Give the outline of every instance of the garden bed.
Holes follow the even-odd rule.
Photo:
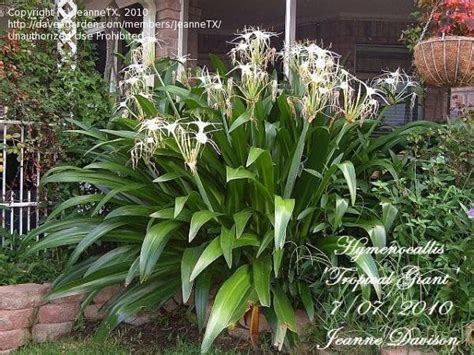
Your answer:
[[[125,322],[115,330],[105,344],[97,342],[93,339],[99,320],[104,317],[99,308],[118,292],[118,286],[109,286],[96,295],[90,305],[86,306],[81,318],[80,307],[83,296],[71,296],[47,302],[43,299],[51,286],[47,283],[41,284],[28,283],[0,287],[0,354],[7,354],[19,350],[14,353],[27,354],[63,353],[138,354],[162,353],[165,348],[169,353],[184,352],[188,354],[200,352],[200,343],[202,336],[198,330],[195,317],[188,308],[180,307],[176,298],[172,299],[161,311],[153,314],[142,314]],[[248,330],[240,326],[222,334],[218,339],[212,351],[213,354],[238,354],[247,353],[258,354],[279,353],[272,347],[270,333],[262,333],[258,350],[251,346],[248,335]],[[351,347],[351,352],[355,354],[378,354],[387,355],[436,354],[432,352],[421,352],[403,348],[387,348],[381,349],[364,347],[360,349]],[[316,344],[303,340],[298,348],[300,353],[339,354],[341,349],[330,352],[316,350]],[[304,323],[304,317],[298,317],[298,323]],[[47,343],[42,346],[36,343]]]

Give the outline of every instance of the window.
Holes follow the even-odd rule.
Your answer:
[[[357,75],[362,74],[374,74],[378,75],[382,70],[395,70],[398,68],[408,71],[411,66],[411,56],[407,48],[403,46],[393,45],[382,45],[360,44],[356,44],[355,51],[355,70]]]

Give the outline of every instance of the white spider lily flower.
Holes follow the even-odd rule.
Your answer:
[[[200,118],[194,121],[187,122],[183,119],[170,122],[160,116],[155,118],[146,120],[141,123],[138,134],[138,138],[132,153],[132,158],[136,166],[136,159],[144,158],[151,161],[156,150],[163,146],[165,139],[172,139],[176,144],[179,151],[180,152],[187,167],[194,173],[196,172],[198,159],[200,154],[206,145],[211,145],[218,154],[219,152],[217,145],[210,137],[211,132],[207,129],[216,124],[204,121]]]
[[[251,27],[246,29],[241,33],[236,35],[237,37],[230,43],[234,44],[234,48],[229,52],[232,62],[237,65],[242,64],[250,64],[254,66],[258,66],[264,70],[267,68],[268,64],[274,62],[276,52],[270,45],[270,38],[276,36],[276,33],[264,31],[258,28]]]
[[[153,96],[153,89],[150,85],[149,75],[150,73],[144,59],[144,50],[142,46],[137,47],[130,50],[131,64],[123,69],[124,78],[120,85],[121,90],[124,97],[125,106],[123,108],[127,109],[129,114],[133,115],[136,119],[140,121],[144,120],[145,116],[144,112],[136,98],[139,95],[151,99]]]
[[[325,57],[319,57],[316,61],[316,67],[317,69],[322,70],[326,67],[327,63],[325,59],[323,58]]]
[[[198,143],[203,145],[207,144],[208,140],[209,140],[206,133],[201,132],[197,132],[199,133],[196,133],[195,138]]]
[[[230,104],[230,100],[233,94],[233,86],[231,78],[227,79],[227,86],[223,81],[220,75],[215,74],[211,75],[205,67],[200,74],[202,75],[197,78],[202,84],[204,88],[204,93],[207,97],[207,101],[209,105],[215,109],[221,110],[230,116],[232,113],[232,108]]]
[[[163,127],[167,135],[173,135],[175,132],[178,125],[177,121],[172,123],[169,123],[167,124]]]
[[[384,74],[378,77],[374,78],[372,85],[377,91],[381,93],[381,96],[387,105],[394,105],[411,100],[411,106],[413,106],[417,96],[417,91],[419,84],[403,71],[399,69],[393,72],[384,72]]]
[[[378,101],[372,98],[372,95],[376,93],[366,84],[348,73],[344,71],[345,78],[340,87],[340,104],[338,107],[339,112],[347,122],[351,123],[357,120],[363,121],[364,119],[372,117],[378,112]]]
[[[339,87],[341,90],[346,91],[350,89],[349,85],[347,81],[343,81],[339,86]]]
[[[335,90],[341,81],[338,61],[339,55],[324,49],[314,43],[308,42],[306,43],[298,43],[292,46],[285,48],[282,54],[288,62],[294,78],[298,78],[299,84],[304,90],[300,91],[298,97],[292,98],[295,104],[294,109],[299,108],[304,119],[311,123],[318,114],[335,105],[337,97]]]

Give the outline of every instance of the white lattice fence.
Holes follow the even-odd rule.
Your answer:
[[[56,0],[58,19],[58,28],[60,32],[60,39],[58,43],[58,50],[65,60],[70,59],[75,57],[77,53],[77,45],[76,41],[77,29],[76,19],[77,13],[77,6],[74,0]]]

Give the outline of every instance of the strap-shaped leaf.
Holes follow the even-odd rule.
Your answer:
[[[132,245],[127,245],[118,247],[106,253],[99,258],[93,263],[91,265],[83,276],[87,276],[100,269],[104,267],[123,262],[134,258],[138,253],[139,247]]]
[[[120,295],[108,312],[107,316],[101,324],[97,331],[96,336],[98,340],[103,341],[107,335],[118,325],[122,322],[137,314],[141,310],[159,306],[172,297],[179,285],[179,282],[175,277],[165,281],[161,280],[137,285],[127,289]]]
[[[257,190],[263,197],[268,203],[272,198],[272,196],[267,188],[256,178],[256,174],[252,172],[241,167],[237,168],[238,169],[231,168],[227,166],[226,169],[226,181],[228,182],[234,180],[247,179],[252,180]]]
[[[296,146],[293,153],[290,166],[286,183],[283,196],[286,198],[288,198],[292,196],[293,189],[295,184],[300,166],[303,153],[305,145],[306,136],[309,128],[309,124],[307,120],[304,120],[303,124],[303,128],[300,135]]]
[[[224,62],[223,63],[222,59],[215,55],[211,53],[210,55],[209,53],[209,59],[210,59],[213,66],[216,71],[221,77],[225,77],[227,73],[227,69]]]
[[[191,242],[195,237],[203,225],[219,215],[220,214],[207,210],[202,210],[204,211],[199,211],[194,213],[191,219],[191,221],[189,233],[189,242]]]
[[[255,180],[255,174],[252,172],[242,167],[240,167],[236,169],[230,167],[226,167],[226,181],[228,182],[234,180],[244,179],[248,179]]]
[[[184,196],[178,197],[175,198],[175,206],[174,213],[173,217],[176,218],[181,212],[183,208],[189,197],[189,194],[188,196]]]
[[[308,315],[309,320],[312,321],[314,320],[314,303],[310,288],[305,284],[305,283],[301,282],[298,285],[298,290],[303,304]]]
[[[158,113],[158,112],[154,105],[150,100],[145,97],[141,95],[137,94],[135,97],[146,116],[150,118],[155,117]]]
[[[282,197],[275,195],[275,249],[282,249],[285,243],[286,235],[286,231],[287,227],[292,215],[295,204],[295,199],[283,199]]]
[[[69,267],[76,262],[84,251],[86,249],[93,244],[102,237],[111,231],[118,228],[128,224],[128,221],[121,219],[112,219],[110,220],[104,220],[101,224],[89,231],[89,232],[81,241],[77,246],[73,253],[68,261],[67,266]]]
[[[268,230],[265,235],[262,242],[261,243],[259,249],[257,253],[257,257],[259,257],[268,246],[274,237],[274,231],[272,230]]]
[[[277,277],[279,276],[279,272],[281,265],[284,249],[275,249],[273,253],[273,265],[275,277]]]
[[[269,255],[265,257],[259,258],[254,262],[253,267],[253,275],[254,285],[261,305],[266,307],[270,307],[270,285],[272,266],[272,261]]]
[[[195,279],[203,270],[222,255],[222,249],[220,243],[220,236],[211,241],[202,253],[194,268],[190,278],[191,281]],[[258,247],[260,244],[257,236],[253,234],[249,234],[245,233],[242,237],[234,241],[234,249],[239,248],[245,246],[253,246]]]
[[[126,277],[125,280],[124,286],[127,287],[129,286],[136,277],[138,277],[140,271],[139,268],[140,260],[140,256],[138,255],[130,267]]]
[[[222,227],[220,237],[220,243],[223,254],[229,268],[233,267],[232,266],[232,252],[234,244],[234,233],[232,229],[230,230],[224,227]]]
[[[181,264],[181,275],[182,293],[183,303],[186,303],[188,301],[192,291],[193,283],[190,279],[191,274],[194,267],[202,252],[203,247],[196,247],[192,248],[187,248],[183,253]]]
[[[254,163],[266,150],[256,147],[251,147],[247,160],[246,165],[246,167],[248,167]]]
[[[65,210],[72,207],[76,207],[80,205],[99,201],[105,197],[101,194],[91,194],[85,195],[75,196],[63,202],[56,207],[50,214],[46,220],[49,221],[55,217],[60,214]]]
[[[149,217],[155,210],[155,208],[147,206],[137,205],[127,205],[114,209],[105,217],[105,221],[113,218],[122,217],[130,217],[134,216],[139,217]]]
[[[384,226],[382,222],[376,219],[367,221],[361,220],[354,223],[346,223],[347,226],[352,227],[358,227],[364,229],[368,234],[373,245],[379,248],[382,248],[386,246],[386,231]]]
[[[383,215],[382,220],[385,227],[386,232],[389,232],[393,224],[398,213],[398,209],[390,203],[386,202],[384,202],[380,205],[382,205],[382,209]]]
[[[127,274],[127,271],[130,266],[130,262],[125,262],[103,268],[83,278],[77,278],[63,284],[57,286],[53,290],[47,297],[47,300],[50,300],[89,292],[122,282],[125,278]]]
[[[230,277],[226,280],[217,293],[210,315],[201,347],[201,352],[204,353],[208,351],[216,338],[226,327],[230,325],[232,318],[236,316],[235,312],[242,304],[247,302],[248,293],[251,290],[252,282],[250,267],[247,265],[243,265]]]
[[[351,205],[354,205],[356,200],[356,177],[355,170],[353,164],[349,161],[345,161],[345,162],[338,164],[337,165],[337,166],[342,172],[346,181],[350,193],[351,199]]]
[[[286,295],[281,288],[277,287],[273,289],[273,302],[276,315],[279,323],[282,324],[292,331],[297,332],[295,313],[293,308],[291,305],[290,301]]]
[[[116,196],[126,192],[133,191],[141,188],[146,186],[145,184],[137,183],[120,187],[112,190],[97,204],[92,213],[92,215],[94,215],[98,214],[103,207]]]
[[[160,183],[171,181],[184,176],[185,175],[177,173],[171,172],[169,173],[167,173],[160,176],[154,180],[153,181],[153,182]]]
[[[195,294],[195,305],[196,315],[198,326],[200,333],[204,329],[207,307],[209,299],[209,294],[211,283],[211,272],[204,272],[196,279]]]
[[[342,218],[346,212],[348,208],[348,204],[347,200],[337,196],[336,199],[336,205],[334,217],[333,227],[338,229],[341,225]]]
[[[171,237],[172,232],[176,231],[181,225],[181,223],[173,220],[168,220],[159,223],[151,227],[147,233],[143,242],[140,255],[140,277],[142,281],[145,281],[151,274],[164,248]]]
[[[239,212],[238,212],[233,215],[234,222],[235,224],[236,236],[237,240],[243,233],[248,222],[248,221],[252,215],[252,212],[248,210],[244,210]]]
[[[250,121],[251,117],[251,115],[250,110],[247,110],[239,116],[231,125],[229,129],[229,133],[231,133],[239,127],[244,124]]]
[[[272,157],[270,151],[255,147],[251,147],[247,160],[246,165],[248,167],[254,165],[258,170],[259,179],[264,182],[262,183],[268,191],[273,195],[274,189],[274,179],[273,162]]]

